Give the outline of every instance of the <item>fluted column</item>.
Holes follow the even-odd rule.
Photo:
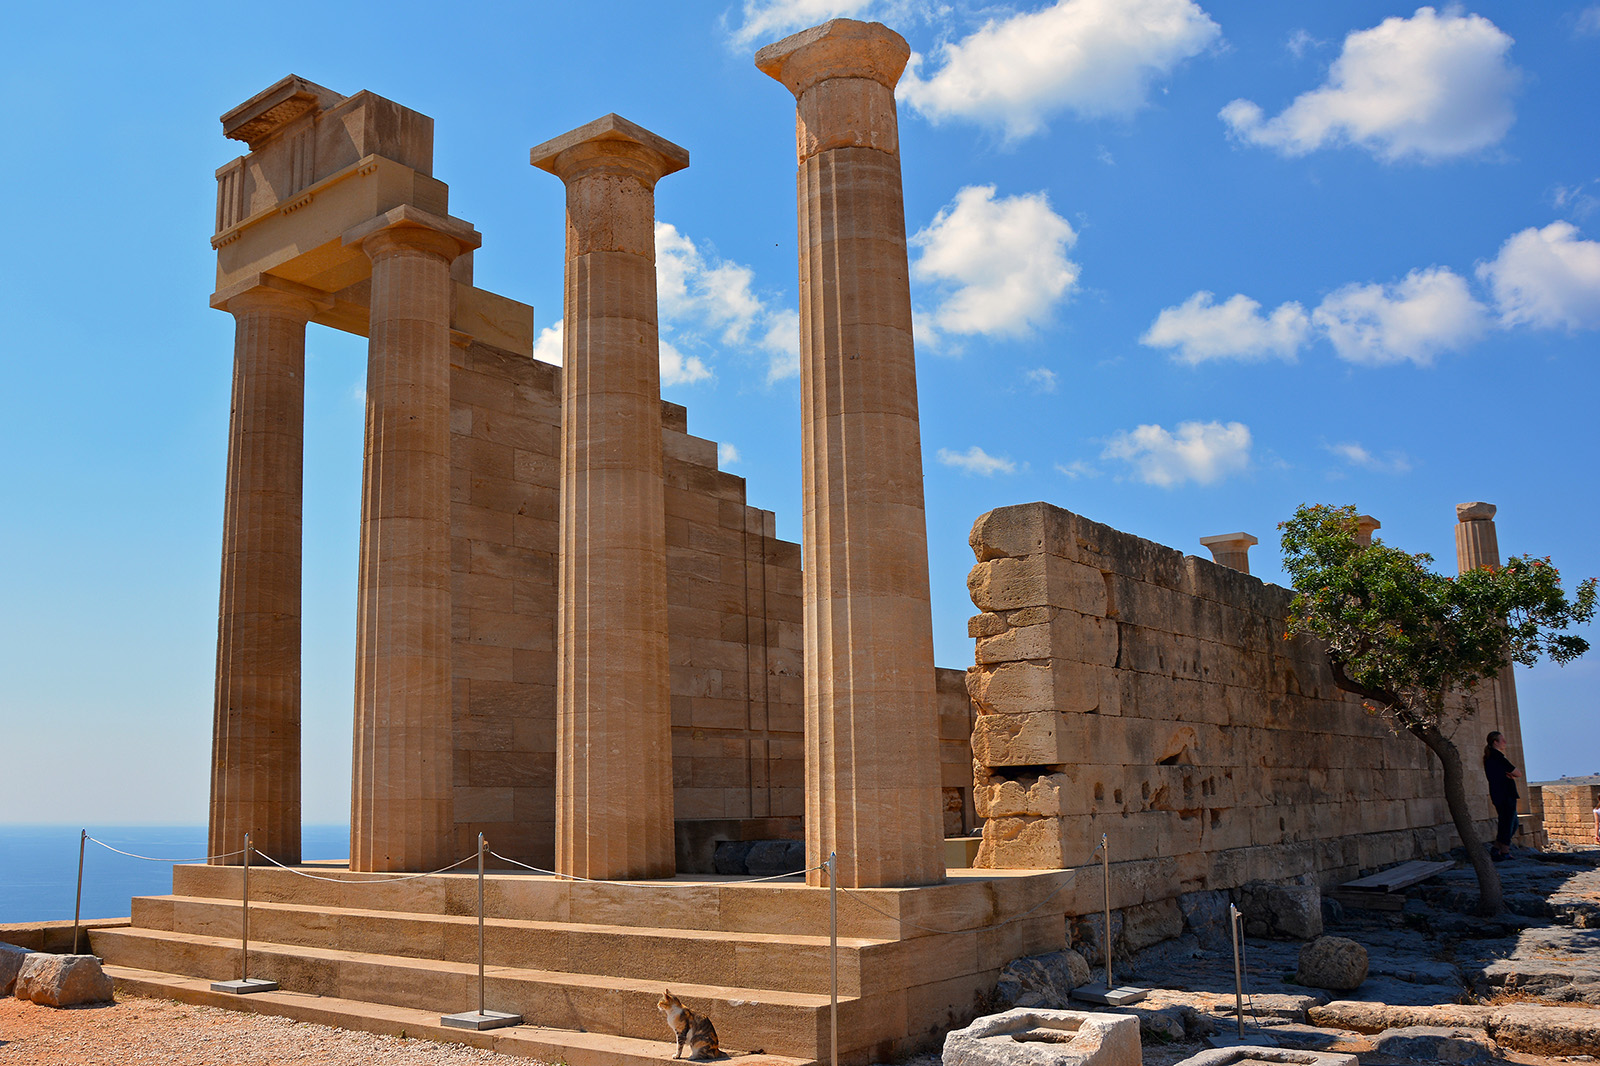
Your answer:
[[[1249,548],[1260,542],[1256,536],[1247,533],[1240,532],[1200,538],[1200,543],[1211,551],[1215,562],[1245,574],[1250,574],[1248,555]]]
[[[1456,505],[1458,521],[1455,531],[1459,574],[1482,568],[1497,569],[1501,563],[1494,517],[1497,512],[1496,505],[1483,502],[1467,502]],[[1507,664],[1493,683],[1495,710],[1493,728],[1504,734],[1507,741],[1507,757],[1523,774],[1518,805],[1520,813],[1530,814],[1528,791],[1525,783],[1529,778],[1523,748],[1513,664]]]
[[[351,868],[364,871],[425,871],[454,861],[452,782],[449,394],[450,261],[476,241],[401,214],[346,235],[347,243],[358,243],[372,261],[365,442],[358,592],[358,634],[352,796]]]
[[[531,163],[563,180],[567,192],[557,682],[556,870],[603,880],[671,877],[675,871],[659,346],[656,303],[653,189],[659,178],[688,166],[688,152],[614,114],[531,149]]]
[[[938,733],[916,380],[894,89],[910,52],[903,38],[880,24],[837,19],[765,47],[754,58],[759,69],[784,84],[797,98],[797,127],[802,419],[807,853],[811,867],[838,851],[840,884],[852,887],[924,885],[944,879]]]
[[[315,306],[306,296],[257,285],[215,303],[235,316],[236,328],[221,572],[208,849],[212,856],[238,851],[247,831],[255,847],[282,863],[298,862],[301,856],[301,612],[303,420],[305,330]],[[243,860],[234,854],[221,862],[234,866]]]

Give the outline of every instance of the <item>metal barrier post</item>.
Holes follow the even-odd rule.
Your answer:
[[[236,994],[246,994],[279,990],[278,982],[261,979],[252,979],[248,977],[249,925],[249,877],[252,848],[248,830],[244,835],[241,900],[241,977],[235,981],[212,982],[211,990]]]
[[[484,878],[485,856],[487,848],[485,836],[481,831],[478,835],[477,860],[478,973],[478,1010],[441,1016],[441,1024],[450,1027],[471,1029],[479,1031],[522,1024],[522,1015],[501,1012],[486,1011],[485,977],[485,897]]]
[[[838,1002],[837,979],[837,852],[831,852],[827,864],[829,878],[830,948],[830,1066],[838,1066],[837,1037],[837,1008]]]
[[[1230,927],[1232,935],[1233,956],[1236,985],[1236,1008],[1237,1034],[1242,1039],[1244,1035],[1242,996],[1241,950],[1239,928],[1241,914],[1236,906],[1230,903]]]
[[[77,877],[77,885],[75,901],[72,954],[78,954],[81,900],[85,848],[87,836],[87,830],[82,829],[80,839],[80,848]]]

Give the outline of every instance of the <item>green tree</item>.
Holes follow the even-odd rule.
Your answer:
[[[1434,572],[1430,554],[1409,554],[1374,540],[1369,547],[1358,544],[1355,507],[1301,506],[1280,528],[1285,567],[1298,591],[1288,621],[1290,634],[1308,634],[1323,641],[1337,686],[1362,698],[1368,710],[1420,739],[1440,761],[1447,806],[1479,880],[1479,913],[1497,914],[1504,905],[1499,878],[1485,849],[1478,845],[1465,789],[1461,753],[1445,730],[1447,693],[1470,695],[1480,682],[1493,679],[1513,662],[1532,666],[1542,655],[1563,664],[1585,653],[1588,641],[1564,630],[1593,619],[1597,581],[1583,581],[1569,601],[1549,560],[1520,556],[1495,569],[1484,568],[1451,578]]]

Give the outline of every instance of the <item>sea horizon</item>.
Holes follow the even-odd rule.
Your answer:
[[[84,847],[81,917],[86,920],[130,916],[132,897],[171,894],[173,865],[206,860],[206,824],[179,825],[30,823],[0,825],[0,923],[72,920],[77,887],[80,834],[86,830],[91,838]],[[347,859],[349,850],[349,826],[337,824],[309,825],[302,826],[302,851],[307,859]],[[143,858],[119,854],[111,847]]]

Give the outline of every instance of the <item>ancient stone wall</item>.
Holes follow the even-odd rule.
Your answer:
[[[1549,841],[1588,845],[1596,844],[1596,824],[1594,812],[1600,805],[1600,784],[1572,784],[1546,783],[1530,786],[1528,790],[1534,813],[1543,818],[1543,829]]]
[[[1456,842],[1431,754],[1411,736],[1397,736],[1334,685],[1325,660],[1310,640],[1284,638],[1290,591],[1041,503],[998,509],[979,518],[970,537],[977,561],[969,576],[977,657],[967,681],[978,711],[973,736],[976,814],[987,819],[976,865],[997,868],[1058,868],[1091,863],[1103,833],[1122,872],[1113,877],[1113,906],[1124,907],[1190,892],[1307,875],[1328,883],[1367,868],[1448,848]],[[1492,812],[1481,773],[1473,773],[1485,730],[1467,707],[1456,707],[1466,716],[1454,731],[1466,765],[1468,789],[1492,834]]]
[[[554,820],[556,554],[558,549],[560,369],[480,342],[456,348],[451,373],[452,486],[451,498],[454,694],[454,802],[458,853],[470,851],[480,830],[498,851],[543,866],[552,860]],[[675,812],[679,822],[714,822],[721,839],[738,839],[741,833],[798,837],[802,802],[800,547],[776,538],[772,513],[745,506],[744,479],[717,470],[715,443],[688,435],[684,407],[663,403]]]

